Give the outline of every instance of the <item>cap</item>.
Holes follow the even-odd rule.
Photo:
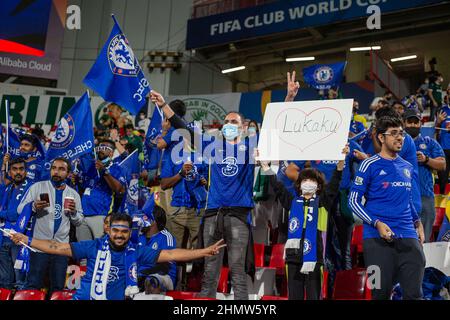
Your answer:
[[[421,114],[415,110],[411,109],[409,109],[404,112],[403,117],[404,120],[415,117],[416,118],[420,121],[422,118]]]

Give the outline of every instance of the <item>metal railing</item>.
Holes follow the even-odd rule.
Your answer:
[[[203,2],[198,4],[194,4],[191,14],[192,18],[199,18],[212,15],[219,14],[232,11],[265,4],[274,2],[279,0],[210,0],[212,1]]]
[[[392,92],[398,99],[400,99],[411,93],[408,82],[398,77],[388,66],[383,59],[378,56],[375,52],[371,51],[371,73],[372,77],[382,84],[386,88]]]

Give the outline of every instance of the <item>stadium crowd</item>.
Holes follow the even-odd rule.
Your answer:
[[[436,197],[446,193],[450,168],[450,87],[443,91],[443,75],[432,72],[416,92],[398,101],[389,91],[371,103],[371,115],[360,115],[358,101],[354,101],[348,144],[342,147],[345,161],[305,161],[289,160],[274,162],[258,161],[257,144],[261,125],[236,111],[227,114],[220,128],[209,128],[185,122],[186,107],[181,100],[166,102],[160,93],[152,91],[148,98],[163,115],[162,132],[154,139],[147,139],[152,124],[144,112],[139,113],[136,123],[124,115],[121,106],[110,104],[95,131],[95,153],[72,161],[59,156],[47,166],[42,154],[57,132],[55,127],[47,134],[39,127],[22,126],[14,129],[20,140],[20,151],[13,155],[6,150],[6,130],[2,134],[0,205],[0,288],[17,290],[46,288],[48,295],[65,289],[67,266],[75,263],[86,269],[80,286],[72,298],[77,300],[100,299],[118,300],[129,299],[138,294],[168,294],[175,291],[198,291],[197,298],[215,298],[225,269],[229,270],[234,299],[249,300],[249,281],[274,253],[276,248],[282,248],[282,266],[278,266],[274,283],[276,295],[295,300],[317,300],[332,296],[338,272],[376,265],[380,267],[380,285],[371,289],[372,299],[385,300],[392,298],[394,286],[399,285],[403,299],[423,299],[425,294],[422,289],[425,273],[424,242],[449,241],[448,225],[436,226]],[[288,74],[286,102],[294,101],[300,88],[294,72]],[[435,136],[424,135],[421,129],[426,121],[434,123]],[[130,158],[139,168],[138,176],[126,174]],[[355,247],[355,236],[362,230],[363,226],[362,251]],[[337,99],[341,94],[335,88],[323,99]],[[128,206],[128,197],[138,199],[135,209]]]

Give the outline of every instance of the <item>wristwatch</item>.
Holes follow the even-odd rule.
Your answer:
[[[186,174],[185,176],[183,169],[179,169],[181,170],[177,173],[183,178],[185,178]]]
[[[426,158],[424,162],[424,164],[427,164],[428,163],[430,158],[428,157],[430,156],[426,156]]]

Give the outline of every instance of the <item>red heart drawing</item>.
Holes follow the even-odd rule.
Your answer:
[[[308,113],[298,109],[284,109],[278,116],[276,122],[276,130],[281,141],[298,149],[302,152],[321,141],[336,133],[341,126],[342,122],[342,115],[338,110],[328,107],[322,107]],[[328,127],[323,124],[328,122]],[[334,113],[333,118],[329,114]]]

